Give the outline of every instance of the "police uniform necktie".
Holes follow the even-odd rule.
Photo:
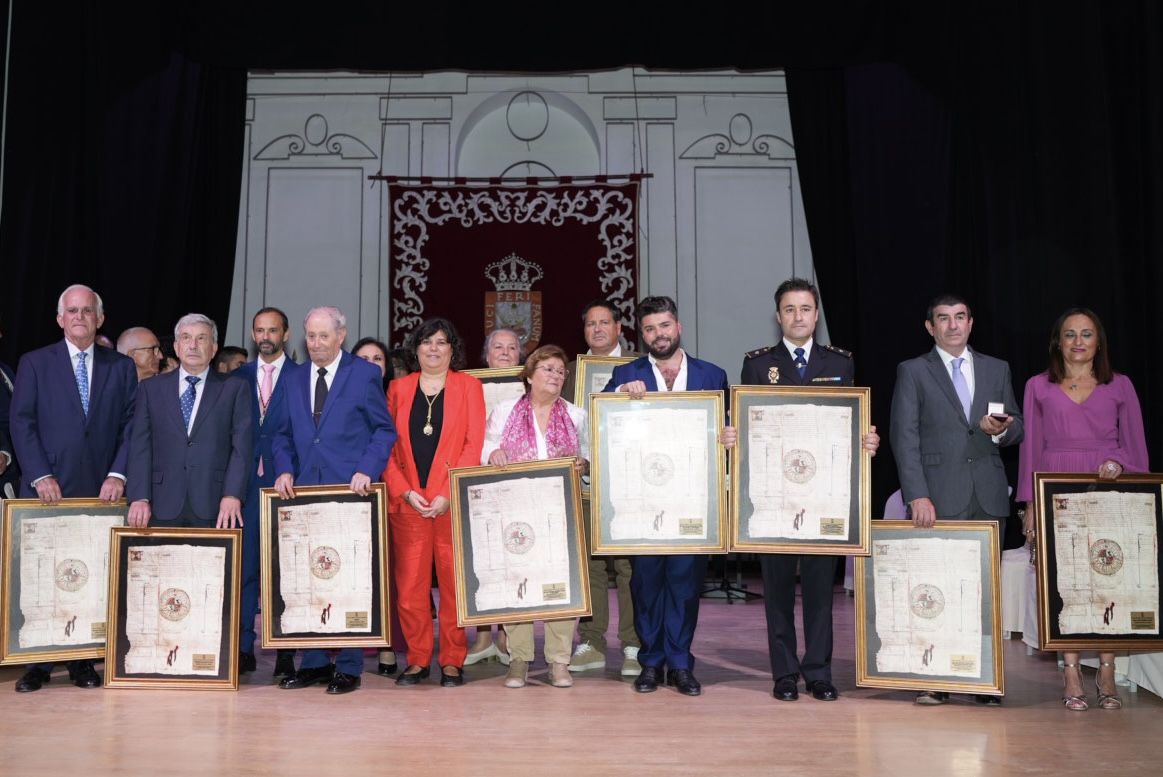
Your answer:
[[[806,353],[802,347],[798,347],[794,349],[795,359],[795,363],[799,376],[801,379],[805,376],[807,364],[804,354]]]
[[[80,397],[83,412],[86,418],[88,414],[90,401],[88,375],[86,363],[87,353],[82,351],[77,354],[77,365],[75,371],[75,378]]]
[[[325,377],[327,373],[327,368],[320,367],[317,371],[318,375],[315,386],[314,403],[314,410],[313,414],[315,425],[319,425],[325,402],[328,393],[328,389]]]
[[[961,370],[965,358],[956,358],[951,361],[952,367],[952,380],[955,391],[960,401],[966,420],[970,422],[971,397],[967,381]]]
[[[181,396],[180,403],[182,414],[187,431],[189,434],[191,420],[193,412],[196,396],[196,385],[201,379],[197,376],[187,376],[185,379],[188,384],[188,386]]]

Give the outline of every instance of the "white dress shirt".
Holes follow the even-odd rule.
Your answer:
[[[680,367],[672,388],[668,390],[664,377],[659,369],[657,360],[651,354],[648,358],[655,376],[658,391],[685,391],[687,386],[687,360],[685,357],[685,352],[680,349],[679,354],[681,358]]]

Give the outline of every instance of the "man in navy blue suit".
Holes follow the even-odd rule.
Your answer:
[[[201,314],[192,313],[182,317],[175,327],[175,347],[181,367],[140,383],[131,433],[127,495],[129,502],[128,524],[137,527],[155,525],[203,528],[240,528],[242,524],[242,501],[245,497],[253,442],[249,401],[244,385],[209,368],[217,347],[217,328],[212,320]]]
[[[273,440],[276,479],[274,486],[284,499],[294,498],[293,486],[348,483],[352,492],[367,496],[372,481],[383,474],[397,435],[387,408],[380,368],[341,350],[347,333],[345,316],[335,307],[318,307],[308,312],[304,325],[311,365],[297,372],[294,385],[289,386],[287,416]],[[298,673],[279,682],[282,689],[295,689],[328,681],[327,693],[340,694],[356,690],[360,686],[364,655],[359,648],[340,649],[335,665],[330,663],[326,650],[306,650]]]
[[[287,417],[287,394],[301,367],[286,354],[285,346],[290,337],[288,317],[281,309],[265,306],[255,314],[252,320],[252,334],[257,350],[257,359],[243,365],[231,374],[231,378],[243,381],[250,398],[251,415],[255,438],[250,484],[243,505],[243,542],[241,598],[240,671],[253,672],[257,666],[254,651],[255,633],[254,624],[258,606],[260,571],[260,516],[259,489],[273,487],[275,479],[273,442],[276,432]],[[275,670],[276,677],[294,675],[293,650],[279,650]]]
[[[26,354],[20,361],[12,394],[10,436],[22,471],[20,493],[21,498],[39,498],[43,504],[56,504],[63,498],[99,498],[110,503],[123,497],[127,466],[127,428],[132,417],[138,384],[133,361],[115,351],[95,344],[96,333],[104,320],[103,301],[93,290],[80,284],[68,287],[58,299],[57,320],[64,333],[64,340]],[[69,663],[70,677],[76,686],[90,689],[101,684],[90,660]],[[15,685],[18,692],[37,691],[50,679],[51,664],[33,666]]]
[[[635,690],[642,693],[656,691],[666,667],[665,681],[685,695],[698,696],[702,688],[693,673],[694,658],[690,651],[698,616],[699,602],[707,565],[707,555],[633,556],[631,583],[635,627],[642,644],[637,658],[643,669],[634,683]],[[719,367],[686,354],[681,347],[681,326],[674,301],[667,296],[643,298],[637,310],[640,329],[647,354],[627,364],[616,367],[605,391],[627,392],[637,399],[648,391],[718,390],[726,393],[729,389],[726,373]],[[721,431],[720,440],[728,448],[734,444],[734,430],[729,427]]]

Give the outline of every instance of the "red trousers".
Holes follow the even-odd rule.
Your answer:
[[[405,506],[402,512],[389,514],[399,619],[407,644],[407,665],[430,666],[433,654],[434,638],[430,607],[431,571],[434,560],[440,595],[438,616],[440,637],[439,665],[462,667],[467,653],[466,631],[457,625],[455,573],[452,546],[451,516],[448,512],[433,519],[425,518]]]

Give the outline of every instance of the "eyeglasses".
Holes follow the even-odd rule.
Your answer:
[[[160,345],[154,345],[152,346],[145,346],[129,349],[129,353],[134,353],[141,350],[146,350],[155,352],[161,355],[162,351]]]
[[[547,365],[536,367],[536,370],[553,376],[564,377],[567,375],[567,369],[551,367]]]

